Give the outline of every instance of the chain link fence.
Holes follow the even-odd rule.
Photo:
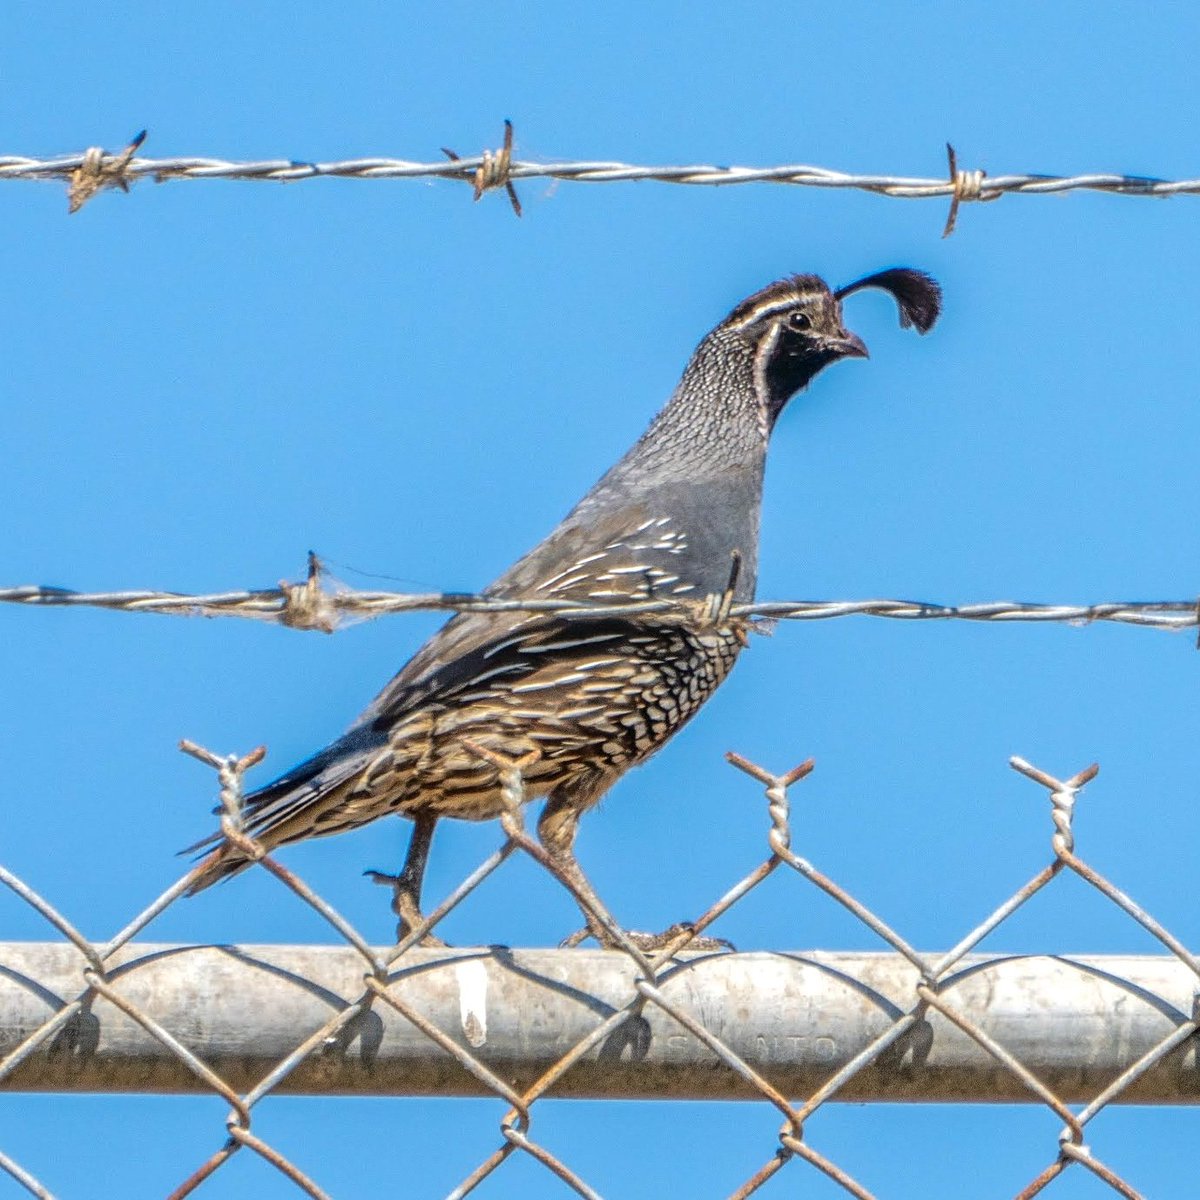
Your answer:
[[[217,1095],[230,1106],[216,1148],[170,1194],[184,1198],[241,1151],[259,1155],[309,1197],[323,1198],[319,1164],[294,1162],[254,1130],[255,1110],[280,1092],[490,1095],[507,1103],[496,1146],[449,1195],[463,1198],[516,1155],[529,1156],[581,1197],[599,1195],[579,1172],[535,1135],[538,1101],[555,1095],[749,1097],[778,1111],[778,1140],[750,1159],[735,1198],[752,1196],[780,1171],[819,1171],[850,1197],[872,1197],[847,1163],[833,1161],[810,1131],[813,1117],[833,1099],[1021,1100],[1046,1106],[1062,1125],[1045,1167],[1018,1195],[1027,1200],[1069,1168],[1090,1173],[1122,1197],[1141,1195],[1090,1147],[1088,1123],[1113,1103],[1200,1099],[1194,1044],[1200,964],[1181,942],[1076,852],[1072,821],[1077,800],[1097,766],[1061,780],[1015,757],[1011,765],[1048,794],[1053,827],[1050,862],[942,954],[922,954],[869,907],[794,850],[789,791],[812,771],[812,760],[779,774],[731,753],[728,761],[765,789],[769,854],[692,922],[672,928],[662,949],[646,953],[596,900],[573,889],[524,826],[522,769],[530,764],[486,753],[501,772],[505,799],[502,844],[396,945],[379,951],[298,876],[275,861],[241,831],[243,776],[264,753],[222,756],[185,741],[180,748],[218,772],[222,832],[328,924],[343,947],[167,947],[135,942],[190,886],[190,871],[103,945],[92,941],[29,884],[0,866],[0,882],[33,908],[66,943],[4,945],[0,998],[0,1085],[9,1090],[195,1090]],[[619,951],[436,950],[421,942],[489,876],[516,856],[527,856],[559,879],[613,936]],[[1135,959],[987,957],[971,951],[1064,871],[1076,875],[1159,941],[1167,956]],[[885,954],[749,954],[689,947],[724,913],[778,871],[829,896],[878,937]],[[0,1168],[34,1197],[52,1197],[37,1170],[0,1152]]]

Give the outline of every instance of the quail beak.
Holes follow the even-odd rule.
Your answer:
[[[839,336],[826,339],[826,349],[842,357],[869,358],[869,353],[865,344],[859,336],[843,330]]]

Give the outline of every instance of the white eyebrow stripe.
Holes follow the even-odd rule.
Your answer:
[[[754,309],[739,321],[731,323],[732,328],[742,329],[774,314],[790,310],[800,305],[819,299],[818,295],[810,293],[800,293],[790,297],[765,303]]]

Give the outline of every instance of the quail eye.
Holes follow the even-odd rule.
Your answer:
[[[805,313],[794,309],[788,316],[788,324],[789,328],[795,331],[805,331],[811,328],[812,323],[810,317]]]

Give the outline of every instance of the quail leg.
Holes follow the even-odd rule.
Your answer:
[[[620,928],[596,893],[572,853],[581,812],[589,805],[560,790],[551,794],[538,821],[537,831],[539,839],[553,862],[556,874],[575,896],[585,919],[586,926],[564,939],[560,945],[565,948],[578,946],[590,935],[604,949],[620,949],[620,943],[589,910],[583,901],[606,918],[611,925]],[[664,948],[689,927],[687,923],[677,923],[659,934],[623,929],[626,937],[641,950],[651,952]],[[686,944],[686,950],[704,950],[734,949],[730,942],[698,935]]]
[[[595,892],[574,856],[573,851],[582,804],[573,796],[561,788],[550,795],[539,818],[537,828],[538,838],[552,861],[554,872],[575,897],[586,922],[586,928],[565,940],[564,945],[575,945],[591,935],[604,948],[616,948],[619,944],[588,907],[605,916],[614,927],[619,927]]]
[[[434,831],[438,818],[433,813],[420,813],[415,816],[407,854],[401,873],[394,875],[372,870],[365,872],[374,882],[393,888],[392,910],[399,918],[396,931],[397,941],[403,940],[424,918],[420,908],[420,897],[425,869]],[[419,943],[424,947],[444,948],[446,943],[431,933],[426,933]]]

